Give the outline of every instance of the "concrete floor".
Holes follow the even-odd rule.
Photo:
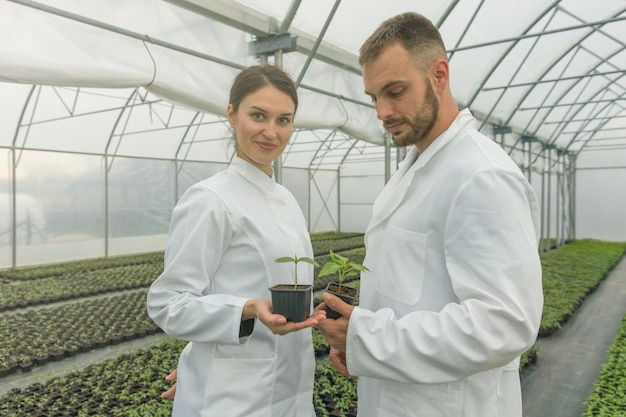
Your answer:
[[[591,393],[596,382],[626,310],[626,258],[624,258],[594,292],[590,294],[572,318],[560,329],[549,337],[541,338],[536,341],[539,347],[537,364],[528,369],[521,375],[524,417],[581,417],[586,408],[584,403]]]

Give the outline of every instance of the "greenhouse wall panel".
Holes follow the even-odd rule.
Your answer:
[[[160,234],[167,233],[171,211],[175,204],[173,197],[173,192],[175,181],[172,162],[168,161],[144,159],[122,158],[118,157],[112,162],[108,177],[108,186],[109,238]]]
[[[177,191],[176,202],[190,186],[200,181],[210,177],[221,171],[227,169],[228,165],[227,163],[212,163],[200,162],[178,161],[176,165]],[[171,194],[175,194],[174,189]]]
[[[626,241],[626,168],[614,169],[588,171],[579,171],[577,175],[577,186],[586,190],[584,194],[577,194],[576,203],[577,207],[576,230],[577,238],[592,238],[610,241]],[[607,177],[613,179],[607,182]],[[621,219],[619,222],[614,219]]]
[[[282,184],[293,194],[299,205],[304,215],[304,216],[308,226],[311,220],[306,217],[310,206],[309,198],[310,194],[309,174],[307,169],[303,169],[287,168],[283,168],[282,175]]]
[[[310,191],[311,199],[309,216],[310,222],[309,228],[312,233],[328,231],[334,231],[339,229],[338,196],[338,172],[334,171],[315,171],[311,173]]]
[[[154,252],[159,252],[165,249],[167,234],[161,234],[157,235],[134,236],[119,238],[114,238],[109,240],[109,256],[125,255],[134,254]]]

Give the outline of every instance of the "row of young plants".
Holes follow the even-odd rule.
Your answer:
[[[21,388],[10,389],[0,400],[0,416],[5,417],[73,416],[82,417],[150,417],[171,416],[172,402],[159,398],[160,394],[169,388],[169,383],[164,380],[164,375],[177,366],[178,357],[186,342],[167,337],[148,347],[101,362],[79,371],[75,371]],[[356,416],[356,380],[343,378],[332,366],[327,359],[317,361],[314,402],[317,416]]]
[[[311,234],[311,240],[314,245],[319,241],[328,240],[335,240],[347,238],[358,237],[364,238],[364,234],[360,232],[340,232],[334,231],[332,232],[322,232]]]
[[[32,281],[18,281],[0,284],[0,311],[12,310],[16,309],[108,293],[118,291],[148,287],[163,270],[162,261],[132,265],[113,267],[61,274]],[[340,252],[361,263],[364,257],[364,247],[344,252]],[[315,278],[314,291],[324,288],[327,282],[332,281],[332,276]],[[323,264],[331,259],[327,254],[315,257]],[[315,277],[319,272],[320,267],[315,267]],[[358,279],[358,277],[351,277],[351,279]]]
[[[23,280],[0,284],[0,311],[15,309],[86,297],[113,292],[148,287],[163,270],[162,260],[151,262],[109,267],[64,273],[54,276],[27,281]]]
[[[19,370],[28,371],[37,366],[53,361],[61,360],[76,354],[156,333],[161,331],[148,316],[146,310],[146,290],[141,290],[113,297],[99,298],[47,308],[33,309],[22,312],[0,315],[0,377],[13,373]]]
[[[172,338],[165,338],[144,349],[137,350],[87,367],[82,370],[72,372],[21,388],[10,389],[0,400],[0,416],[5,417],[45,416],[98,417],[167,416],[171,415],[171,402],[160,399],[159,395],[169,387],[163,376],[176,367],[179,354],[186,343]]]
[[[150,252],[152,253],[138,254],[129,256],[125,255],[102,258],[98,258],[58,263],[49,265],[25,267],[21,268],[0,270],[0,282],[6,283],[19,280],[32,280],[88,271],[142,264],[147,263],[158,263],[163,264],[163,252]]]
[[[78,352],[90,350],[159,331],[158,327],[146,315],[145,291],[139,292],[97,299],[90,299],[75,303],[46,308],[33,309],[22,312],[0,315],[0,376],[9,374],[21,369],[27,371],[34,366],[71,356]],[[147,281],[146,286],[158,275],[154,273],[155,264],[142,264],[137,266],[127,267],[105,268],[96,282],[103,282],[112,277],[112,273],[120,269],[135,268],[144,272],[142,281]],[[48,283],[55,278],[43,278],[37,281],[30,281],[31,285],[43,283],[54,288],[54,284]],[[96,276],[93,270],[82,273]],[[64,273],[55,279],[63,282]],[[130,274],[141,277],[141,273]],[[64,288],[61,283],[55,287]]]
[[[563,252],[567,255],[557,256],[551,253],[542,255],[542,263],[544,267],[544,288],[559,285],[567,287],[577,287],[579,281],[586,282],[581,288],[595,288],[613,266],[617,263],[624,253],[625,245],[611,243],[591,241],[582,241],[569,244],[554,252]],[[559,294],[551,291],[546,291],[544,309],[560,309],[562,319],[558,322],[562,324],[571,313],[571,305],[567,303],[559,303]],[[149,412],[152,402],[159,407],[163,404],[157,398],[136,406],[138,414],[120,414],[124,415],[162,415]],[[576,274],[578,267],[574,266],[569,272],[564,274],[560,272],[562,266],[567,267],[575,264],[580,261],[580,268],[584,270],[586,275],[595,276],[595,284],[590,284]],[[326,356],[328,347],[322,337],[314,330],[314,342],[316,346],[316,356],[321,357]],[[320,406],[323,401],[327,401],[327,396],[316,395],[316,407],[320,415],[325,415]],[[156,379],[160,380],[172,367],[165,366],[161,368]],[[140,309],[145,313],[145,292],[142,298],[136,301]],[[521,360],[527,362],[532,361],[532,355],[525,355]],[[573,291],[579,294],[586,294],[588,291]],[[355,400],[355,396],[345,401],[349,402]],[[179,354],[181,350],[176,350],[174,357]],[[337,412],[333,415],[349,415]],[[316,387],[316,392],[323,389]],[[320,264],[325,263],[321,259]],[[148,414],[142,414],[145,410]],[[79,333],[74,330],[68,331]],[[5,401],[4,397],[0,401]],[[0,416],[5,415],[0,412]]]
[[[142,254],[126,255],[64,262],[56,264],[0,270],[0,283],[6,283],[19,280],[32,280],[88,271],[150,263],[163,264],[164,253],[160,251]],[[331,249],[336,252],[364,246],[364,237],[363,233],[341,232],[323,232],[310,235],[314,254],[328,254]]]
[[[331,250],[335,252],[345,251],[357,248],[364,248],[364,235],[357,235],[355,236],[349,235],[346,237],[331,239],[317,239],[312,241],[313,252],[315,256],[328,255]]]
[[[146,287],[150,285],[163,269],[163,252],[70,262],[60,264],[0,271],[0,311],[10,310],[117,291]],[[313,242],[314,252],[322,265],[329,260],[330,251],[340,252],[356,248],[363,248],[363,234],[354,234],[324,233],[316,236]],[[364,256],[364,248],[357,252],[350,251],[350,256],[357,256],[361,263]],[[316,289],[322,289],[330,278],[316,282]],[[319,272],[319,267],[315,272],[316,277]],[[334,240],[327,236],[336,236]]]
[[[593,241],[572,242],[556,251],[542,254],[542,263],[544,270],[544,285],[545,303],[541,331],[541,335],[550,334],[571,316],[582,300],[606,275],[622,256],[625,247],[621,244]],[[106,268],[99,277],[94,270],[85,273],[91,277],[92,284],[114,281],[118,277],[123,277],[126,267]],[[127,273],[128,278],[133,276],[139,281],[144,281],[147,287],[159,270],[148,266],[157,267],[153,264],[140,264],[143,272]],[[13,349],[14,354],[10,357],[4,352],[0,362],[7,362],[12,365],[13,371],[21,363],[28,363],[21,349]],[[120,336],[127,337],[126,330],[112,325],[108,329],[109,339],[96,341],[94,345],[119,342]],[[135,326],[144,326],[146,322],[151,323],[145,314],[144,298],[138,298],[135,307],[141,314]],[[100,302],[86,301],[75,307],[79,311],[89,312],[100,307]],[[342,253],[357,262],[361,263],[365,253],[363,248]],[[58,346],[69,342],[70,347],[63,352],[67,355],[76,350],[75,344],[60,338],[55,341]],[[315,286],[317,290],[324,288],[328,280],[333,280],[333,275],[326,278],[317,278]],[[49,288],[64,288],[62,277],[59,282],[54,283],[52,279],[43,280]],[[536,353],[534,348],[523,359],[522,364],[533,361]],[[18,328],[31,330],[31,326],[12,326],[5,323],[4,329]],[[14,333],[3,336],[6,345],[15,339]],[[124,297],[118,299],[114,298],[107,302],[114,304],[125,304]],[[329,256],[315,257],[321,266],[329,260]],[[51,349],[49,356],[58,356],[59,348]],[[41,357],[34,361],[40,363],[47,360]],[[62,329],[61,335],[73,334]],[[54,315],[47,312],[43,315],[49,317]],[[318,274],[321,267],[316,267],[316,275]],[[85,317],[100,313],[88,313]],[[15,316],[12,320],[16,320],[21,316]],[[34,329],[34,333],[39,333],[39,329]],[[321,300],[315,299],[316,305]],[[65,307],[58,307],[58,311]],[[116,271],[117,275],[111,273]]]
[[[609,351],[608,358],[601,370],[600,376],[592,392],[586,402],[586,407],[583,417],[619,417],[626,416],[626,314],[623,319],[615,339]]]
[[[29,371],[34,367],[73,356],[78,353],[86,352],[153,334],[161,331],[148,316],[146,310],[146,290],[141,290],[116,296],[95,299],[47,308],[34,309],[23,312],[0,315],[0,377],[20,371]],[[316,331],[317,336],[314,341],[316,356],[320,357],[327,354],[328,348],[324,338]]]
[[[622,258],[626,249],[626,242],[606,242],[594,240],[580,240],[570,242],[556,250],[540,254],[543,273],[543,283],[544,305],[540,331],[540,336],[550,335],[569,319],[586,297],[590,293],[595,289]]]

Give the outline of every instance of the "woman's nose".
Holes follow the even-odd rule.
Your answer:
[[[264,135],[269,138],[275,138],[278,136],[276,126],[275,124],[270,122],[265,127],[264,131]]]

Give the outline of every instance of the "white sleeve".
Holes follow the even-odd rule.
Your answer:
[[[513,361],[534,343],[540,323],[543,303],[541,280],[541,270],[534,219],[537,205],[534,193],[522,179],[511,174],[496,172],[486,172],[473,176],[459,191],[448,214],[445,236],[445,257],[446,267],[458,302],[449,303],[439,311],[415,311],[397,319],[389,307],[373,312],[355,307],[350,319],[347,340],[347,363],[349,372],[354,375],[410,383],[442,383],[458,380],[479,372],[503,366]],[[439,277],[425,277],[431,281]]]
[[[154,281],[149,290],[147,298],[148,314],[165,333],[171,336],[190,341],[219,343],[236,345],[245,342],[246,338],[240,338],[240,330],[242,310],[247,299],[226,294],[214,294],[206,295],[223,254],[229,245],[233,231],[227,209],[219,198],[211,191],[194,185],[181,199],[173,211],[165,252],[165,267],[163,273]]]

